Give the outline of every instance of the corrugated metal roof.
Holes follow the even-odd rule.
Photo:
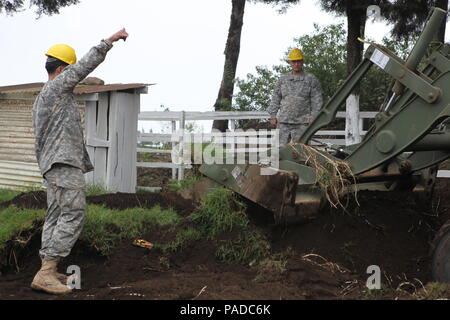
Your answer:
[[[77,94],[95,93],[111,91],[121,91],[133,89],[145,88],[155,84],[148,84],[137,83],[133,84],[118,84],[96,85],[80,85],[75,88],[74,93]],[[27,83],[29,84],[24,84],[8,86],[4,86],[0,87],[0,92],[29,92],[40,91],[44,85],[44,83]]]

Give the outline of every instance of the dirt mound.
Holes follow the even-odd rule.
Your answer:
[[[184,216],[189,214],[194,211],[195,207],[192,201],[184,199],[174,192],[164,192],[162,193],[146,193],[138,194],[118,193],[87,197],[87,202],[91,204],[103,205],[108,208],[112,209],[121,210],[134,207],[151,208],[157,205],[163,208],[174,208],[179,214]]]
[[[34,191],[27,193],[22,193],[14,198],[12,200],[0,203],[0,209],[9,207],[9,206],[13,205],[20,208],[29,209],[47,209],[47,196],[46,192],[42,191]]]
[[[379,266],[389,284],[394,287],[402,282],[416,278],[425,283],[430,280],[429,255],[429,243],[432,239],[436,230],[432,227],[434,223],[426,216],[421,214],[416,208],[416,204],[409,194],[401,193],[378,193],[368,192],[359,194],[360,207],[355,206],[348,209],[348,213],[340,212],[336,210],[325,210],[314,220],[306,224],[278,229],[272,232],[272,240],[275,247],[280,248],[290,246],[299,253],[306,254],[316,254],[357,274],[360,279],[367,279],[367,268],[372,265]]]
[[[136,194],[120,193],[91,196],[86,197],[87,202],[91,204],[102,205],[110,209],[123,210],[123,209],[139,207],[146,208],[151,208],[158,205],[162,208],[173,208],[181,215],[187,215],[192,212],[195,208],[194,204],[190,201],[184,199],[174,192],[166,192],[162,193],[148,193]],[[21,208],[32,209],[47,209],[46,191],[36,191],[35,192],[23,193],[11,200],[1,204],[0,208],[5,208],[11,205],[14,205]]]

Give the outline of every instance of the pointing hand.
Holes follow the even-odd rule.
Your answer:
[[[107,39],[108,40],[112,43],[113,43],[121,39],[123,39],[125,42],[128,36],[128,34],[125,29],[124,27],[123,29],[119,31]]]

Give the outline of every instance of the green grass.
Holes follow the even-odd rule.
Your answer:
[[[253,261],[257,262],[263,259],[269,255],[271,246],[267,239],[259,232],[255,230],[249,231],[245,230],[238,235],[236,239],[228,240],[218,247],[216,254],[216,257],[222,262],[230,264],[247,264]]]
[[[0,210],[0,253],[4,250],[7,241],[12,239],[16,236],[20,234],[21,232],[33,229],[36,222],[38,223],[43,222],[45,214],[45,210],[28,210],[20,209],[14,206],[11,206],[7,208]]]
[[[200,227],[202,234],[211,239],[223,232],[231,231],[236,227],[240,227],[244,228],[248,226],[249,222],[248,218],[245,213],[245,205],[239,202],[233,192],[224,188],[217,188],[212,190],[209,194],[205,195],[197,211],[189,217]]]
[[[86,190],[86,196],[94,196],[106,194],[111,193],[111,192],[107,190],[104,186],[100,185],[87,185]]]
[[[88,205],[85,224],[80,236],[80,240],[95,248],[103,255],[109,255],[121,240],[130,238],[138,237],[150,231],[159,226],[178,223],[180,219],[174,210],[163,210],[158,206],[151,209],[136,208],[121,211],[108,209],[101,206],[93,205]],[[44,220],[45,210],[28,210],[20,209],[14,206],[11,206],[0,211],[0,254],[5,247],[7,241],[13,239],[22,232],[34,229],[37,225],[42,225]]]
[[[175,252],[182,251],[189,244],[201,239],[202,235],[201,234],[197,229],[193,228],[188,228],[177,233],[174,240],[166,244],[158,245],[155,246],[160,248],[165,252]]]
[[[271,246],[265,237],[260,231],[249,228],[249,221],[245,211],[245,206],[236,196],[232,191],[222,188],[217,188],[212,190],[209,194],[205,195],[198,209],[186,219],[191,221],[188,228],[184,230],[179,230],[174,240],[161,246],[164,251],[170,251],[175,252],[183,249],[189,244],[202,239],[210,240],[216,248],[215,256],[222,262],[230,264],[237,264],[248,263],[252,261],[259,261],[269,254]],[[226,240],[219,240],[225,236]]]
[[[103,255],[109,255],[116,246],[120,240],[138,237],[153,230],[159,226],[162,226],[179,223],[180,219],[174,210],[163,210],[158,206],[151,209],[138,208],[122,210],[122,211],[107,209],[101,206],[92,205],[88,205],[85,225],[79,239],[83,241],[96,249]]]
[[[196,183],[201,180],[201,176],[194,176],[187,178],[180,181],[175,179],[170,179],[169,182],[167,186],[168,190],[174,192],[185,189],[186,188]]]
[[[22,193],[21,191],[13,190],[0,189],[0,203],[3,202],[11,200],[17,196],[21,193]]]

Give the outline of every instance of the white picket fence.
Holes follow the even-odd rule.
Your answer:
[[[164,134],[158,133],[138,133],[137,142],[162,143],[171,143],[173,148],[177,147],[177,143],[172,141],[172,134],[178,130],[185,129],[187,121],[214,120],[225,120],[229,121],[230,132],[234,132],[236,127],[235,123],[239,120],[249,120],[253,119],[262,120],[268,120],[271,116],[266,112],[189,112],[181,111],[179,112],[141,112],[138,117],[139,121],[170,121],[172,125],[171,128],[171,133]],[[184,179],[184,170],[191,167],[188,165],[181,165],[177,164],[173,162],[137,162],[136,167],[172,169],[172,178],[180,180]],[[319,130],[313,138],[323,143],[339,144],[340,145],[345,144],[345,130]],[[373,118],[378,112],[360,112],[359,126],[361,135],[365,135],[364,126],[364,120]],[[136,152],[164,153],[171,154],[173,150],[166,150],[151,148],[138,148]],[[236,135],[248,137],[254,136],[256,132],[248,131]],[[346,115],[345,112],[338,112],[336,118],[345,119]],[[324,138],[328,136],[340,137],[335,139]],[[210,134],[211,138],[215,135]],[[316,141],[311,144],[316,144]]]

